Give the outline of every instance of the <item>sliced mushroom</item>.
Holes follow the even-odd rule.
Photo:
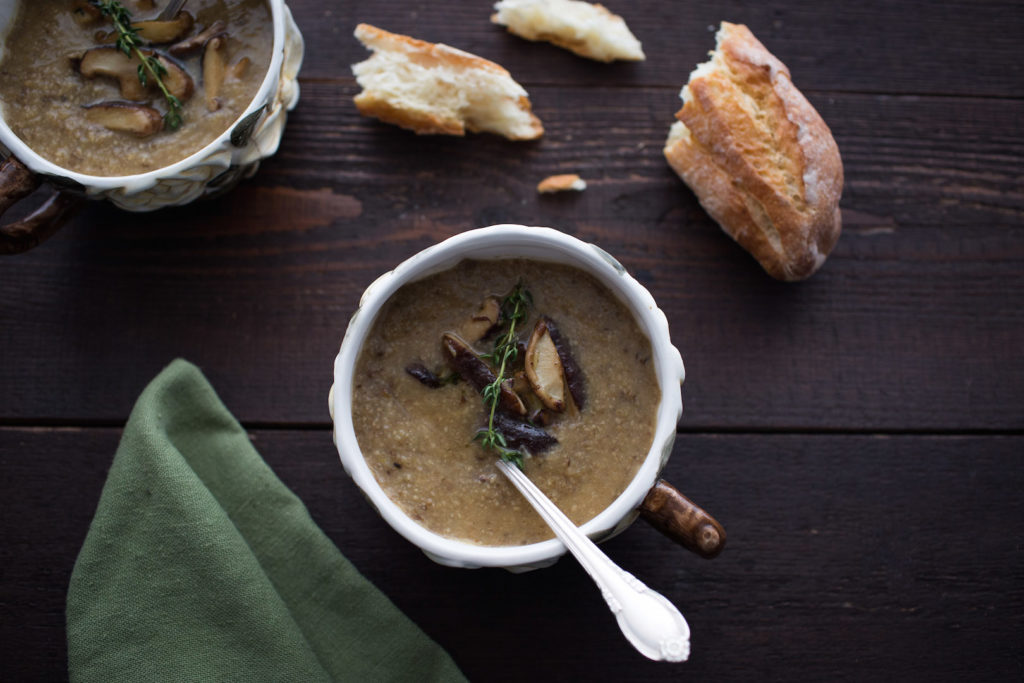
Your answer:
[[[429,388],[440,388],[442,383],[439,377],[433,372],[420,363],[411,363],[405,367],[405,372]]]
[[[206,107],[211,112],[219,110],[223,106],[218,96],[225,79],[227,65],[226,52],[226,41],[224,36],[217,36],[208,41],[204,50],[202,62],[203,84]]]
[[[158,55],[158,59],[167,71],[162,77],[165,87],[183,103],[192,97],[194,90],[194,84],[193,80],[186,70],[174,59],[164,55]]]
[[[178,40],[189,33],[194,24],[194,17],[187,11],[180,11],[175,18],[168,20],[151,20],[135,22],[132,25],[142,40],[152,44],[158,44],[167,43]]]
[[[233,64],[228,70],[228,76],[235,80],[242,80],[245,76],[251,63],[250,57],[243,57]]]
[[[538,427],[501,413],[496,413],[494,419],[494,428],[504,436],[508,447],[516,450],[525,449],[535,455],[545,452],[558,443],[557,439],[549,433]]]
[[[527,413],[526,407],[519,396],[512,388],[512,379],[506,379],[501,383],[499,408],[500,410],[513,415],[525,416]]]
[[[101,10],[95,5],[87,0],[74,0],[72,7],[72,15],[75,21],[81,26],[88,26],[101,21],[103,17]]]
[[[527,409],[527,413],[528,419],[532,422],[540,424],[546,424],[551,420],[546,407],[537,396],[533,390],[527,378],[524,370],[514,373],[512,387],[523,402]]]
[[[98,76],[112,77],[118,80],[121,94],[126,99],[138,101],[148,99],[150,94],[148,88],[139,81],[140,60],[135,55],[129,57],[115,47],[98,47],[87,51],[77,65],[79,70],[85,78],[94,78]],[[162,77],[163,83],[171,93],[184,103],[194,93],[194,85],[191,78],[181,65],[169,57],[158,54],[157,58],[167,71]],[[142,53],[148,56],[156,53],[146,50]]]
[[[524,371],[518,371],[513,376],[513,390],[522,397],[527,396],[523,399],[526,404],[531,403],[530,398],[532,395],[532,391]],[[528,408],[533,407],[528,404]]]
[[[94,41],[102,45],[111,45],[117,42],[117,30],[106,31],[101,29],[96,31],[94,34]]]
[[[478,391],[495,381],[496,377],[489,367],[477,355],[466,341],[451,333],[445,333],[442,338],[442,343],[446,358],[453,369],[465,379]]]
[[[99,124],[112,131],[127,133],[140,137],[148,137],[155,134],[161,130],[163,126],[161,114],[154,108],[134,102],[109,101],[85,106],[85,118],[91,122]]]
[[[569,391],[578,409],[583,410],[586,399],[586,384],[583,374],[572,353],[570,344],[561,334],[554,321],[546,316],[542,317],[546,324],[548,332],[557,350]]]
[[[488,296],[482,303],[478,312],[463,325],[460,331],[464,339],[471,343],[476,342],[485,337],[497,323],[500,315],[501,303],[496,296]]]
[[[565,407],[565,386],[563,368],[556,348],[549,332],[546,321],[542,318],[536,324],[526,351],[525,370],[527,378],[537,397],[552,411],[561,412]]]
[[[89,78],[94,78],[98,76],[105,76],[117,79],[119,83],[121,96],[131,100],[143,100],[148,98],[147,88],[139,81],[138,70],[140,63],[137,58],[128,56],[114,47],[99,47],[88,50],[83,56],[79,63],[79,70],[82,76]]]
[[[443,335],[442,342],[446,358],[451,367],[479,392],[496,380],[496,376],[491,369],[473,350],[467,342],[451,332]],[[512,380],[506,380],[501,385],[499,403],[499,409],[514,415],[525,416],[527,412],[526,408],[522,401],[512,388]]]
[[[527,417],[528,421],[532,424],[542,427],[549,425],[553,420],[553,413],[545,408],[542,408],[531,410]]]
[[[177,57],[183,57],[188,56],[201,50],[210,39],[223,33],[226,29],[226,24],[221,20],[216,20],[200,32],[193,36],[173,45],[168,49],[169,53]]]

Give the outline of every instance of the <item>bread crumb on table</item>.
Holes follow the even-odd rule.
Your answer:
[[[577,174],[562,174],[550,176],[544,179],[538,184],[537,189],[538,193],[545,194],[566,191],[582,191],[586,189],[587,185],[585,181]]]

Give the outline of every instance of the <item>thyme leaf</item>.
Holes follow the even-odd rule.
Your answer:
[[[500,399],[502,383],[507,379],[506,373],[518,356],[518,341],[516,333],[517,325],[525,321],[528,307],[532,305],[532,295],[524,287],[521,281],[503,300],[501,306],[503,322],[508,326],[495,340],[493,351],[483,356],[492,362],[497,369],[494,381],[483,388],[481,392],[485,405],[489,410],[488,426],[477,432],[474,439],[479,441],[484,449],[498,452],[502,460],[514,464],[522,470],[524,453],[520,450],[509,448],[504,435],[494,427],[495,415]]]
[[[182,110],[183,106],[180,100],[168,90],[162,78],[168,71],[155,55],[145,55],[140,48],[141,40],[132,24],[131,13],[117,0],[91,0],[102,14],[110,18],[117,32],[116,48],[130,58],[133,54],[140,60],[137,72],[139,80],[144,87],[151,81],[160,89],[167,103],[168,109],[163,118],[165,128],[175,130],[183,124]]]

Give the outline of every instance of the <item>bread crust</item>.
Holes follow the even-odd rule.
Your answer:
[[[442,117],[424,112],[403,109],[394,105],[385,98],[379,97],[367,91],[355,96],[354,101],[360,114],[413,131],[419,134],[440,134],[458,136],[465,136],[465,126],[461,120],[447,117]]]
[[[718,46],[710,62],[695,69],[683,93],[684,104],[671,131],[664,151],[667,161],[696,194],[702,205],[723,229],[756,258],[770,275],[782,280],[802,280],[817,271],[833,248],[842,229],[839,204],[843,182],[843,170],[838,148],[827,125],[791,81],[789,70],[755,38],[746,26],[722,22]]]
[[[407,53],[411,60],[427,67],[446,66],[460,70],[475,69],[490,71],[496,74],[510,78],[510,73],[498,64],[475,55],[441,43],[432,43],[405,35],[392,33],[368,24],[362,23],[356,26],[355,35],[369,49]]]
[[[505,137],[515,140],[528,140],[540,137],[544,131],[542,123],[532,112],[531,104],[521,87],[517,85],[507,70],[493,62],[441,43],[436,44],[399,34],[392,33],[368,24],[358,24],[354,35],[368,48],[374,51],[402,53],[411,62],[427,68],[442,68],[454,73],[466,73],[472,71],[488,72],[500,78],[506,79],[523,93],[514,103],[529,121],[525,133],[518,134],[507,131],[502,133]],[[442,116],[436,112],[413,108],[388,98],[385,94],[370,90],[365,90],[354,97],[354,101],[360,113],[413,131],[419,134],[439,134],[463,136],[466,130],[479,133],[479,128],[458,115]]]

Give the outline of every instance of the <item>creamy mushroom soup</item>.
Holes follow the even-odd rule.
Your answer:
[[[256,94],[269,66],[272,42],[272,18],[264,0],[191,0],[177,17],[165,22],[154,21],[168,0],[124,0],[121,4],[129,12],[144,55],[155,58],[165,72],[160,81],[181,103],[180,126],[166,125],[170,101],[147,71],[145,86],[139,78],[140,58],[124,56],[116,47],[117,32],[111,19],[86,0],[47,0],[33,2],[23,1],[5,39],[0,64],[0,106],[7,125],[34,151],[63,168],[92,175],[117,176],[149,172],[189,156],[216,138],[240,116]]]
[[[521,459],[526,473],[576,524],[584,524],[616,499],[636,474],[652,443],[660,397],[650,343],[624,305],[592,276],[572,267],[524,260],[466,261],[451,269],[401,287],[383,306],[359,355],[353,386],[353,422],[359,446],[380,487],[412,518],[439,535],[483,545],[517,545],[540,541],[553,536],[542,520],[494,467],[500,449],[484,448],[489,431],[501,433],[509,459]],[[489,405],[480,394],[497,381],[507,340],[517,349],[507,360],[492,424]],[[514,301],[522,305],[515,327],[510,330]]]

